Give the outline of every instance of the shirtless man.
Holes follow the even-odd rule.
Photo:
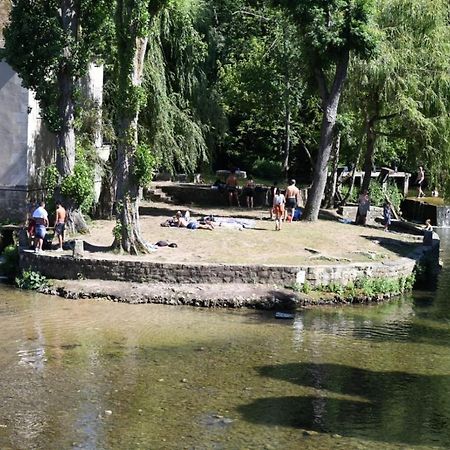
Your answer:
[[[65,208],[64,208],[59,201],[56,205],[57,207],[56,211],[55,224],[55,233],[58,239],[58,243],[59,245],[57,251],[63,251],[64,233],[65,229],[66,217],[67,217]]]
[[[240,207],[239,199],[238,194],[238,182],[235,170],[232,170],[226,180],[226,187],[228,194],[229,207],[230,206],[232,206],[233,197],[235,199],[238,207]]]
[[[296,179],[291,179],[285,193],[286,201],[286,210],[292,221],[294,216],[295,210],[299,203],[300,197],[300,192],[296,185]]]
[[[425,177],[425,173],[422,166],[419,166],[417,176],[418,193],[417,198],[425,197],[425,193],[423,192],[422,187],[424,183]]]

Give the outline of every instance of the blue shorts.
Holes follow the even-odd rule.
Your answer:
[[[36,225],[35,230],[35,235],[37,238],[44,239],[46,234],[46,227],[43,225]]]
[[[194,230],[198,228],[198,224],[199,223],[192,221],[188,223],[186,228]]]

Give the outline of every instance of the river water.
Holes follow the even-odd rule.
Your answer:
[[[381,305],[298,310],[294,320],[277,320],[271,312],[213,310],[151,305],[130,305],[99,301],[72,301],[0,287],[0,449],[371,449],[411,449],[450,448],[450,232],[442,234],[443,257],[447,267],[441,272],[437,292],[422,292]]]

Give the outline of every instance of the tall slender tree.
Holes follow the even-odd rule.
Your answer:
[[[335,127],[341,95],[346,81],[351,52],[363,58],[369,57],[375,46],[375,39],[370,29],[371,6],[371,0],[275,0],[286,7],[294,17],[303,40],[303,51],[322,101],[322,109],[323,113],[320,140],[313,179],[303,217],[304,220],[313,221],[317,220],[327,178],[328,165],[333,144]]]
[[[117,95],[119,99],[117,103],[117,206],[120,223],[120,244],[123,250],[132,254],[144,253],[148,251],[148,247],[141,235],[139,223],[139,180],[136,170],[136,162],[138,147],[138,124],[139,114],[145,99],[145,94],[142,87],[144,64],[148,41],[149,25],[163,5],[165,0],[117,0],[115,23],[117,51]]]

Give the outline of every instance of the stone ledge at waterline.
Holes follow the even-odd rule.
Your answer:
[[[367,277],[396,279],[410,275],[418,261],[428,260],[427,264],[438,265],[439,259],[439,240],[436,234],[432,247],[418,245],[415,251],[408,256],[384,262],[289,266],[273,265],[190,264],[160,263],[140,260],[136,257],[111,259],[101,259],[87,253],[84,258],[75,258],[69,255],[50,252],[36,254],[30,251],[22,251],[20,257],[20,268],[37,271],[49,278],[70,280],[87,279],[147,283],[184,283],[188,284],[233,283],[277,285],[282,286],[307,283],[312,287],[336,283],[344,285],[356,280]]]

